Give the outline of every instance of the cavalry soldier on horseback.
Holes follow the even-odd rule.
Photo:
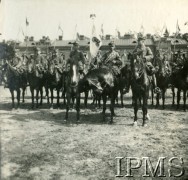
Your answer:
[[[67,66],[68,70],[70,68],[68,67],[71,62],[78,62],[79,69],[79,73],[83,75],[85,74],[84,72],[84,68],[86,61],[86,59],[83,53],[84,52],[79,51],[79,43],[75,41],[75,42],[71,44],[73,44],[72,51],[70,53],[69,59],[67,61]]]
[[[157,70],[156,69],[151,62],[153,58],[153,54],[150,48],[145,46],[144,40],[145,42],[145,37],[141,34],[139,34],[138,40],[138,44],[132,53],[136,55],[137,59],[141,59],[145,62],[147,67],[148,67],[149,71],[148,75],[152,76],[152,78],[154,85],[154,89],[155,87],[154,92],[156,93],[160,93],[160,89],[156,86],[156,79],[155,74]]]
[[[39,67],[45,71],[47,70],[48,66],[47,60],[45,60],[45,58],[41,55],[41,51],[40,48],[35,48],[34,51],[34,62],[35,66],[41,66]]]
[[[113,42],[111,42],[108,44],[110,48],[110,50],[103,55],[101,60],[101,64],[104,66],[105,66],[109,67],[112,71],[112,72],[114,75],[116,77],[120,75],[120,70],[122,63],[122,61],[121,61],[119,53],[116,51],[115,50],[115,43]]]
[[[97,53],[96,57],[91,60],[90,66],[90,70],[94,69],[99,68],[102,56],[101,53],[100,49]]]

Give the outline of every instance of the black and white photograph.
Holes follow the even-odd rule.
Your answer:
[[[157,180],[188,180],[188,44],[188,0],[0,0],[0,166],[0,179],[5,180]]]

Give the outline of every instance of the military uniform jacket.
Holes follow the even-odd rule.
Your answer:
[[[145,46],[142,47],[138,46],[134,49],[133,53],[136,54],[141,58],[142,58],[142,57],[146,59],[147,62],[151,62],[153,58],[153,54],[150,48]]]
[[[115,51],[110,51],[106,53],[105,53],[102,58],[102,64],[108,65],[109,64],[117,66],[121,66],[122,64],[122,62],[121,62],[119,53]],[[115,61],[115,62],[112,61],[116,60]]]
[[[14,68],[15,67],[20,68],[21,67],[23,62],[22,63],[22,58],[18,56],[16,56],[12,59],[11,64]]]
[[[47,70],[48,65],[47,62],[48,61],[44,59],[46,58],[42,57],[44,56],[38,55],[34,58],[35,62],[35,66],[36,65],[38,64],[43,66],[45,70],[46,68]]]
[[[70,57],[67,61],[67,65],[73,63],[78,63],[79,69],[80,70],[84,70],[84,65],[86,60],[85,59],[84,54],[80,51],[71,51],[70,53]]]

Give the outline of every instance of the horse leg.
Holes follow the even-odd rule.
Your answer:
[[[177,94],[177,109],[178,111],[179,107],[181,96],[181,91],[182,90],[178,89]]]
[[[77,93],[76,100],[76,104],[77,118],[77,123],[81,122],[80,121],[80,95],[81,94]]]
[[[133,126],[137,126],[137,114],[138,110],[137,97],[133,97],[134,107],[134,121]]]
[[[31,95],[32,101],[32,105],[31,107],[33,110],[34,106],[34,89],[30,87]]]
[[[143,115],[143,122],[142,126],[146,127],[147,125],[146,121],[147,113],[147,96],[143,96],[143,103],[142,107]]]
[[[183,97],[184,105],[183,108],[185,112],[186,110],[186,90],[183,91]]]
[[[156,108],[160,107],[159,106],[159,93],[157,93],[156,96]]]
[[[19,108],[20,104],[20,92],[21,94],[19,87],[17,90],[17,108]]]
[[[57,107],[59,110],[60,106],[60,102],[59,104],[60,97],[59,93],[60,95],[60,90],[61,89],[57,88]]]
[[[87,104],[88,96],[88,91],[85,92],[85,97],[84,102],[85,108],[87,108]]]
[[[12,109],[16,108],[15,107],[14,98],[14,91],[12,90],[10,90],[12,101]]]
[[[51,102],[50,109],[53,109],[53,88],[51,86],[50,90],[51,96]]]
[[[41,86],[40,91],[41,98],[40,101],[40,105],[42,105],[43,101],[43,88]]]
[[[174,106],[175,102],[175,90],[173,86],[172,88],[172,96],[173,94],[172,106]]]
[[[165,95],[166,89],[162,89],[162,95],[163,105],[163,109],[165,109]]]
[[[98,100],[98,105],[100,109],[101,107],[101,95],[99,95]]]
[[[22,90],[22,103],[26,102],[25,101],[25,93],[26,87],[23,87]]]
[[[38,108],[38,104],[39,94],[39,89],[37,87],[36,94],[36,108]]]
[[[152,103],[152,107],[154,104],[154,96],[153,87],[151,87],[151,93]]]
[[[110,108],[111,114],[111,118],[109,123],[112,124],[113,122],[113,117],[115,116],[114,109],[115,99],[116,99],[113,94],[111,97],[111,103]]]
[[[67,93],[66,95],[67,101],[66,106],[66,110],[65,121],[64,119],[65,123],[68,119],[68,114],[70,107],[70,102],[71,96],[70,98],[70,93]]]
[[[45,90],[47,99],[47,104],[49,104],[49,90],[46,86]]]
[[[123,90],[120,90],[120,94],[121,102],[121,107],[123,108],[124,107],[123,98]]]
[[[107,98],[105,94],[102,95],[103,101],[103,112],[102,113],[103,117],[103,121],[105,121],[105,117],[106,105]]]

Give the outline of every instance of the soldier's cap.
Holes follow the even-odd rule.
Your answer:
[[[139,33],[137,39],[138,37],[138,41],[145,40],[146,39],[143,34]]]
[[[110,47],[115,47],[115,43],[113,41],[108,44]]]

